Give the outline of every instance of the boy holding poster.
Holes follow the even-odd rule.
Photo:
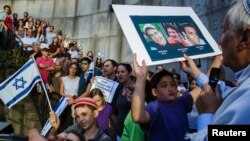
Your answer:
[[[162,140],[162,139],[170,141],[184,141],[184,137],[189,128],[188,123],[187,113],[191,112],[193,104],[197,99],[201,91],[202,90],[198,87],[180,97],[177,97],[177,87],[174,80],[173,75],[166,71],[159,72],[153,76],[150,82],[150,86],[152,93],[156,98],[157,100],[149,103],[146,107],[145,104],[145,89],[144,91],[146,81],[147,67],[144,60],[141,67],[137,62],[136,55],[134,55],[134,65],[136,77],[137,77],[132,102],[132,117],[135,122],[140,124],[146,132],[148,136],[148,140]]]

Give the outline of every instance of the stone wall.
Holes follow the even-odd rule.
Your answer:
[[[33,128],[36,128],[41,129],[42,127],[42,125],[41,125],[33,103],[30,96],[28,96],[22,100],[15,105],[10,109],[9,109],[4,105],[1,102],[1,108],[3,112],[5,117],[8,120],[5,122],[11,123],[14,129],[14,133],[20,135],[28,135],[28,131]]]

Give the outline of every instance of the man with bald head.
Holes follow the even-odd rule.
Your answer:
[[[48,78],[49,82],[50,90],[51,93],[54,93],[59,95],[60,91],[60,79],[62,76],[66,76],[67,75],[63,70],[62,68],[63,66],[62,62],[60,60],[56,60],[54,66],[54,71],[51,71]]]

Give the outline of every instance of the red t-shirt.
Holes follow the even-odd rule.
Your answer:
[[[7,29],[9,29],[13,27],[13,22],[10,16],[7,16],[4,23],[7,27]]]
[[[41,64],[51,67],[54,67],[54,63],[53,59],[49,58],[46,59],[42,57],[38,57],[36,60],[37,65],[39,69],[39,71],[41,75],[44,82],[44,83],[48,83],[48,78],[50,71],[49,70],[45,70],[39,67],[40,63]]]

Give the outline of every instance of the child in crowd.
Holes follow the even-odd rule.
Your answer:
[[[94,99],[97,105],[97,109],[99,112],[99,114],[97,118],[97,122],[100,128],[101,129],[102,129],[104,133],[109,134],[109,123],[110,123],[109,121],[111,117],[112,113],[112,109],[111,105],[106,102],[103,94],[101,90],[97,88],[92,89],[89,95],[92,99]]]
[[[145,106],[145,87],[147,72],[147,67],[145,61],[142,62],[142,66],[139,66],[136,60],[136,55],[134,55],[134,63],[135,73],[137,78],[136,81],[135,88],[132,100],[132,117],[135,122],[141,124],[141,127],[146,131],[147,137],[149,141],[156,140],[181,141],[183,141],[186,133],[189,129],[187,114],[192,110],[193,103],[196,101],[201,91],[202,90],[198,87],[183,96],[177,97],[177,88],[172,74],[166,71],[159,72],[153,76],[150,82],[150,86],[152,94],[156,97],[156,101],[151,102]]]

